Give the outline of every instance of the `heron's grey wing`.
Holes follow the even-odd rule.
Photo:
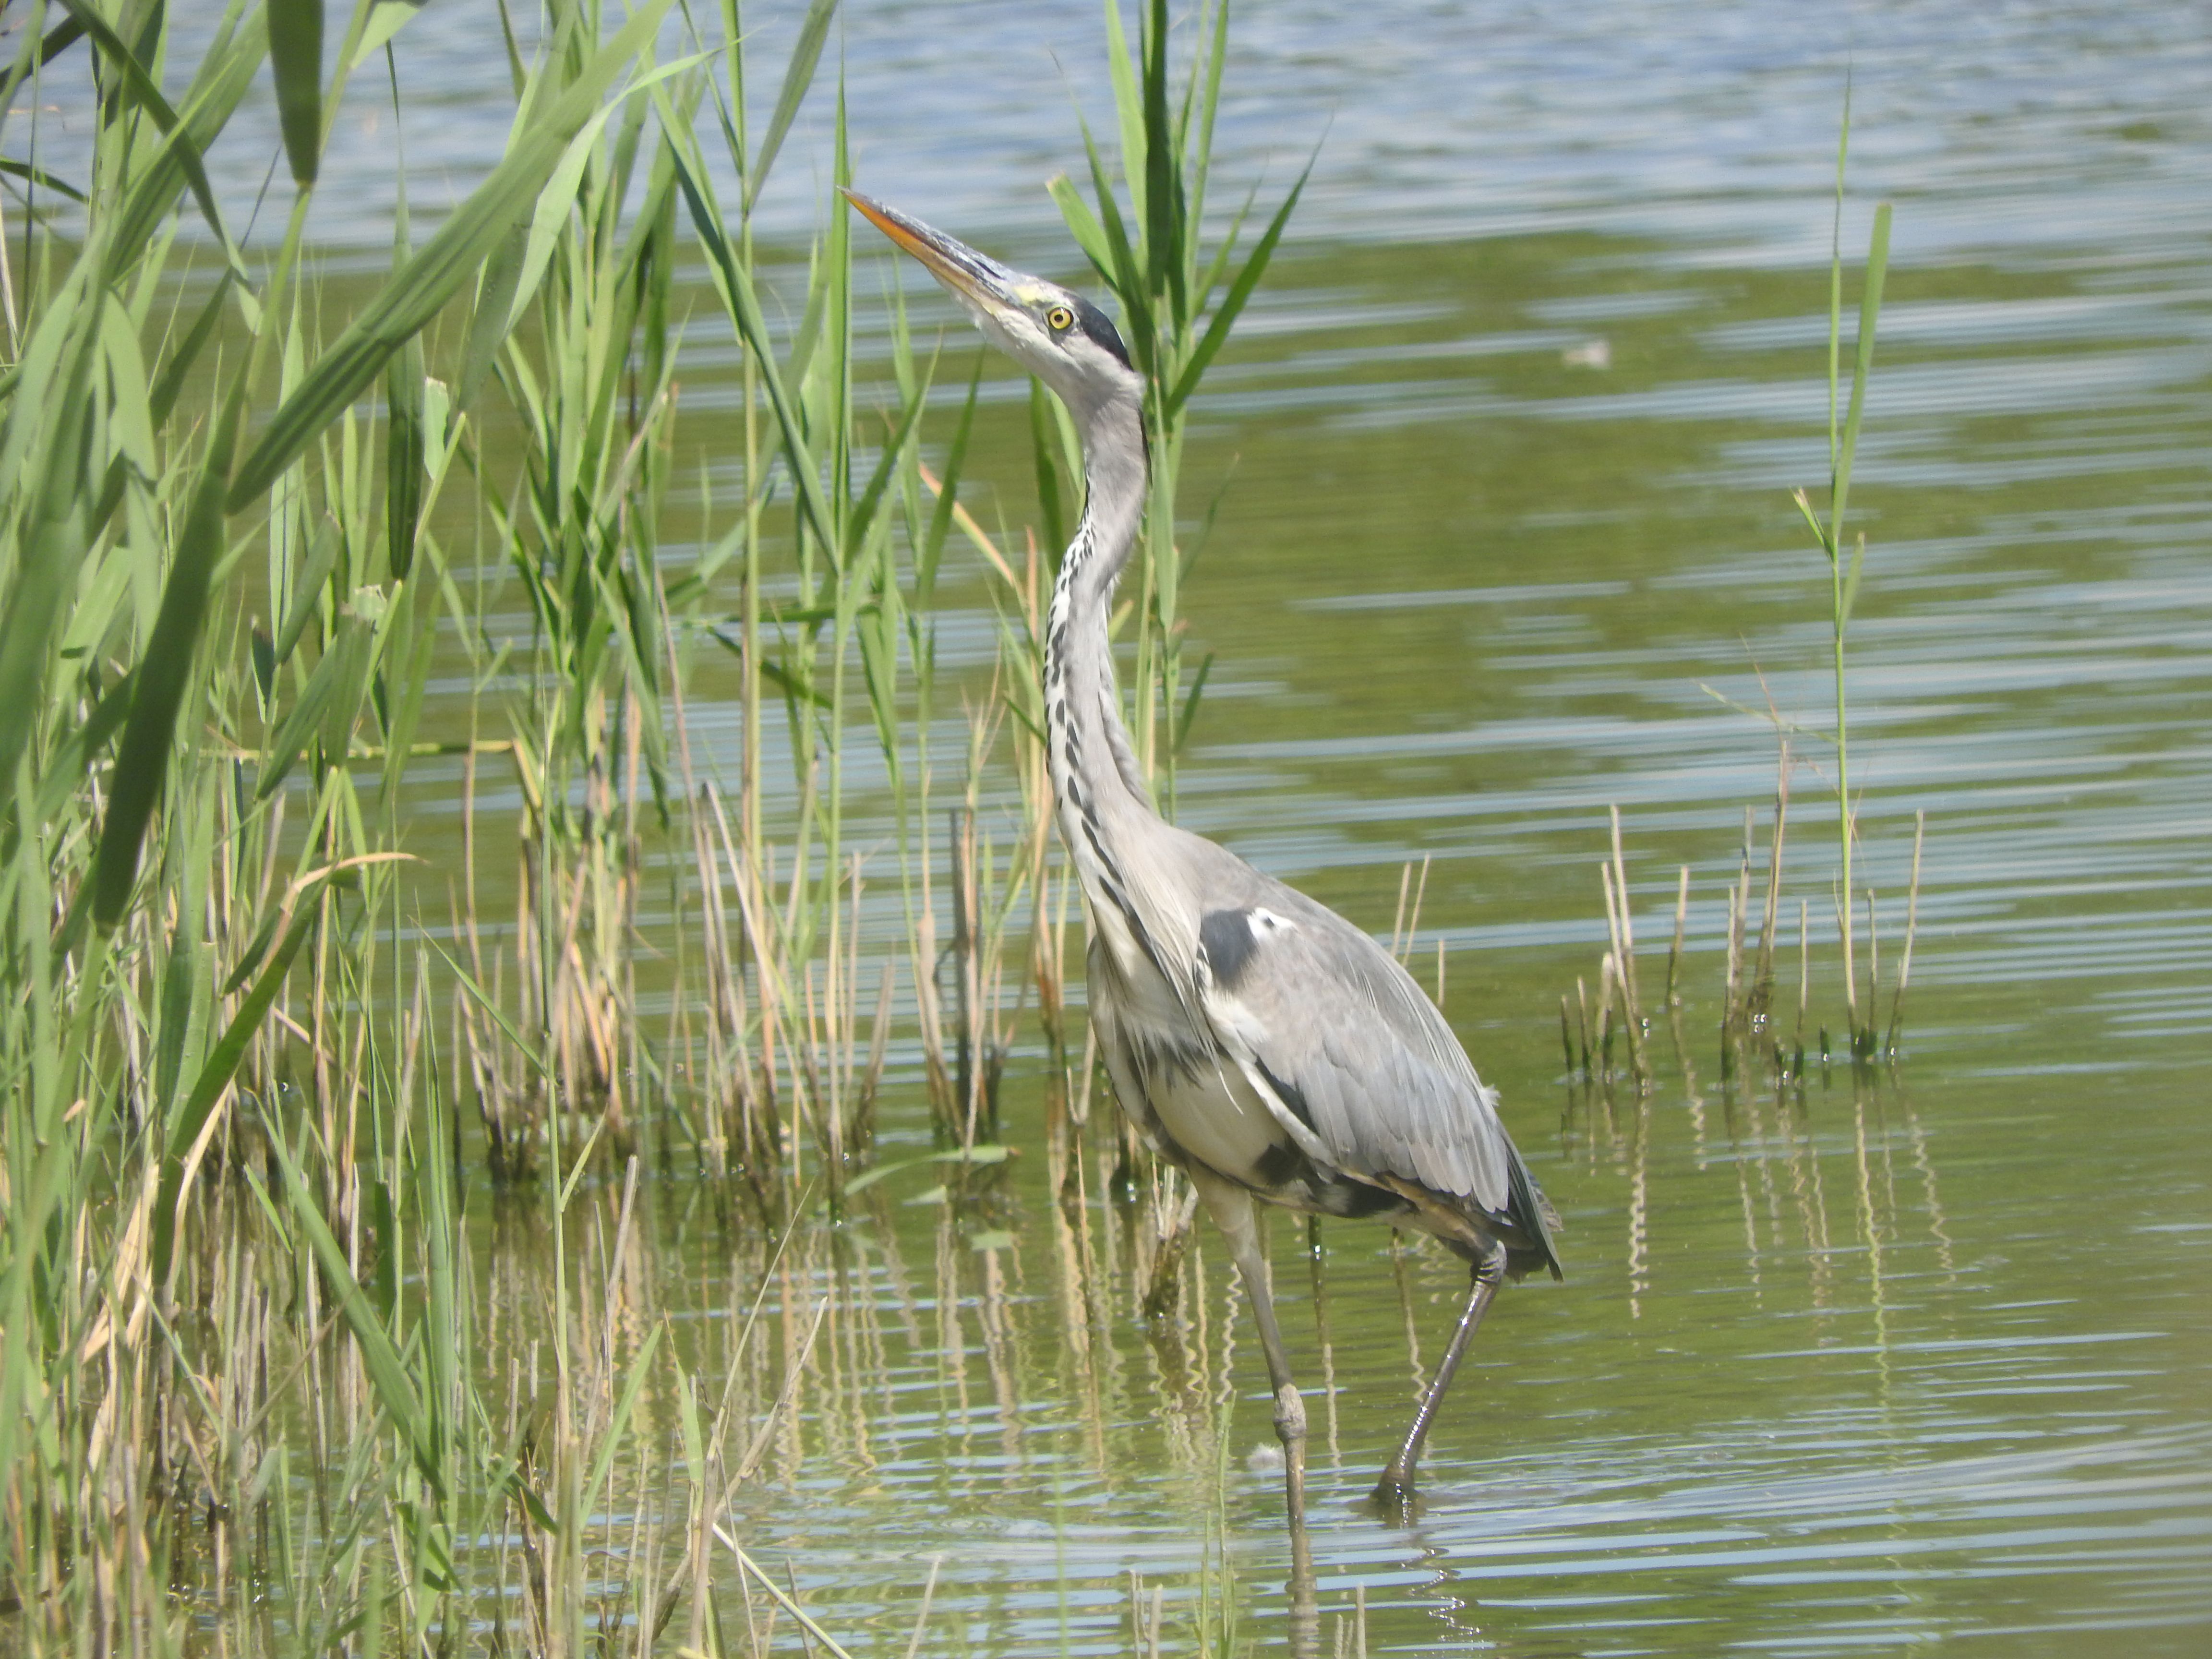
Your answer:
[[[1395,1179],[1473,1206],[1551,1255],[1541,1198],[1498,1115],[1495,1092],[1486,1087],[1443,1017],[1398,963],[1362,931],[1295,890],[1268,881],[1259,902],[1212,910],[1202,916],[1200,1004],[1225,1051],[1250,1071],[1290,1115],[1284,1126],[1304,1151],[1351,1176]]]

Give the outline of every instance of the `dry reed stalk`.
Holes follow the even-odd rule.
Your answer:
[[[1615,1026],[1614,1008],[1620,998],[1618,967],[1614,952],[1607,951],[1601,959],[1599,1004],[1598,1071],[1601,1080],[1609,1084],[1613,1074],[1612,1052]]]
[[[1681,1005],[1679,986],[1679,969],[1683,950],[1690,880],[1690,867],[1684,864],[1680,871],[1673,939],[1668,960],[1666,1000],[1670,1009],[1679,1010]]]
[[[1410,860],[1401,866],[1401,878],[1394,919],[1391,952],[1402,964],[1409,958],[1430,872],[1431,855],[1423,855],[1417,884]]]
[[[1650,1078],[1644,1050],[1644,1029],[1634,967],[1632,923],[1630,915],[1618,807],[1611,810],[1611,860],[1601,863],[1601,889],[1604,896],[1613,979],[1620,1002],[1631,1075],[1640,1089],[1650,1086]]]
[[[1643,1016],[1634,957],[1635,946],[1620,814],[1617,805],[1610,808],[1611,850],[1613,898],[1618,915],[1618,944],[1623,981],[1630,1015],[1640,1029]]]
[[[1592,1078],[1592,1054],[1589,1002],[1584,978],[1578,975],[1577,978],[1577,1020],[1582,1073],[1586,1082]]]

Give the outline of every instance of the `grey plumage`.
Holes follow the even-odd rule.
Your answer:
[[[1376,1497],[1402,1510],[1429,1419],[1500,1278],[1541,1267],[1559,1276],[1552,1212],[1498,1118],[1495,1101],[1439,1012],[1390,954],[1340,915],[1157,814],[1122,725],[1108,629],[1115,584],[1135,544],[1147,489],[1144,383],[1105,315],[1065,288],[1015,271],[908,216],[855,195],[854,204],[959,299],[986,334],[1061,398],[1083,438],[1085,510],[1058,576],[1048,616],[1044,687],[1048,752],[1059,827],[1084,893],[1091,933],[1089,1008],[1119,1102],[1158,1151],[1188,1172],[1230,1243],[1263,1338],[1285,1448],[1302,1445],[1304,1418],[1273,1315],[1253,1200],[1337,1216],[1378,1215],[1434,1234],[1475,1265],[1468,1311]],[[1293,1515],[1299,1510],[1303,1465],[1291,1459]]]

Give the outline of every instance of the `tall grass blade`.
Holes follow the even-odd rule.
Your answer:
[[[400,1353],[313,1200],[309,1183],[292,1154],[281,1126],[264,1113],[268,1144],[281,1169],[291,1213],[339,1304],[340,1312],[359,1347],[363,1364],[379,1401],[399,1431],[423,1478],[435,1492],[442,1493],[445,1473],[422,1403]],[[262,1184],[249,1169],[246,1178],[260,1191]]]
[[[120,744],[106,816],[102,823],[94,871],[94,921],[106,929],[121,921],[136,882],[141,842],[160,794],[170,759],[178,715],[191,679],[215,567],[224,548],[223,498],[234,434],[242,415],[243,380],[234,383],[215,427],[204,466],[185,518],[155,623],[137,670],[131,708]]]
[[[295,184],[302,190],[316,183],[323,132],[321,75],[324,43],[324,0],[267,0],[269,46],[283,140]]]

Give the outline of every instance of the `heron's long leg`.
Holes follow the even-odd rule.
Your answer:
[[[1253,1197],[1244,1189],[1202,1170],[1190,1170],[1192,1182],[1228,1245],[1261,1334],[1274,1398],[1273,1423],[1286,1455],[1286,1486],[1293,1522],[1302,1523],[1304,1490],[1303,1451],[1307,1426],[1304,1405],[1293,1380],[1272,1304],[1271,1274],[1260,1243],[1259,1221]]]
[[[1505,1254],[1502,1247],[1494,1245],[1474,1266],[1469,1298],[1429,1388],[1425,1392],[1401,1446],[1383,1472],[1371,1496],[1374,1502],[1397,1520],[1410,1513],[1414,1492],[1413,1471],[1437,1410],[1504,1277]]]

